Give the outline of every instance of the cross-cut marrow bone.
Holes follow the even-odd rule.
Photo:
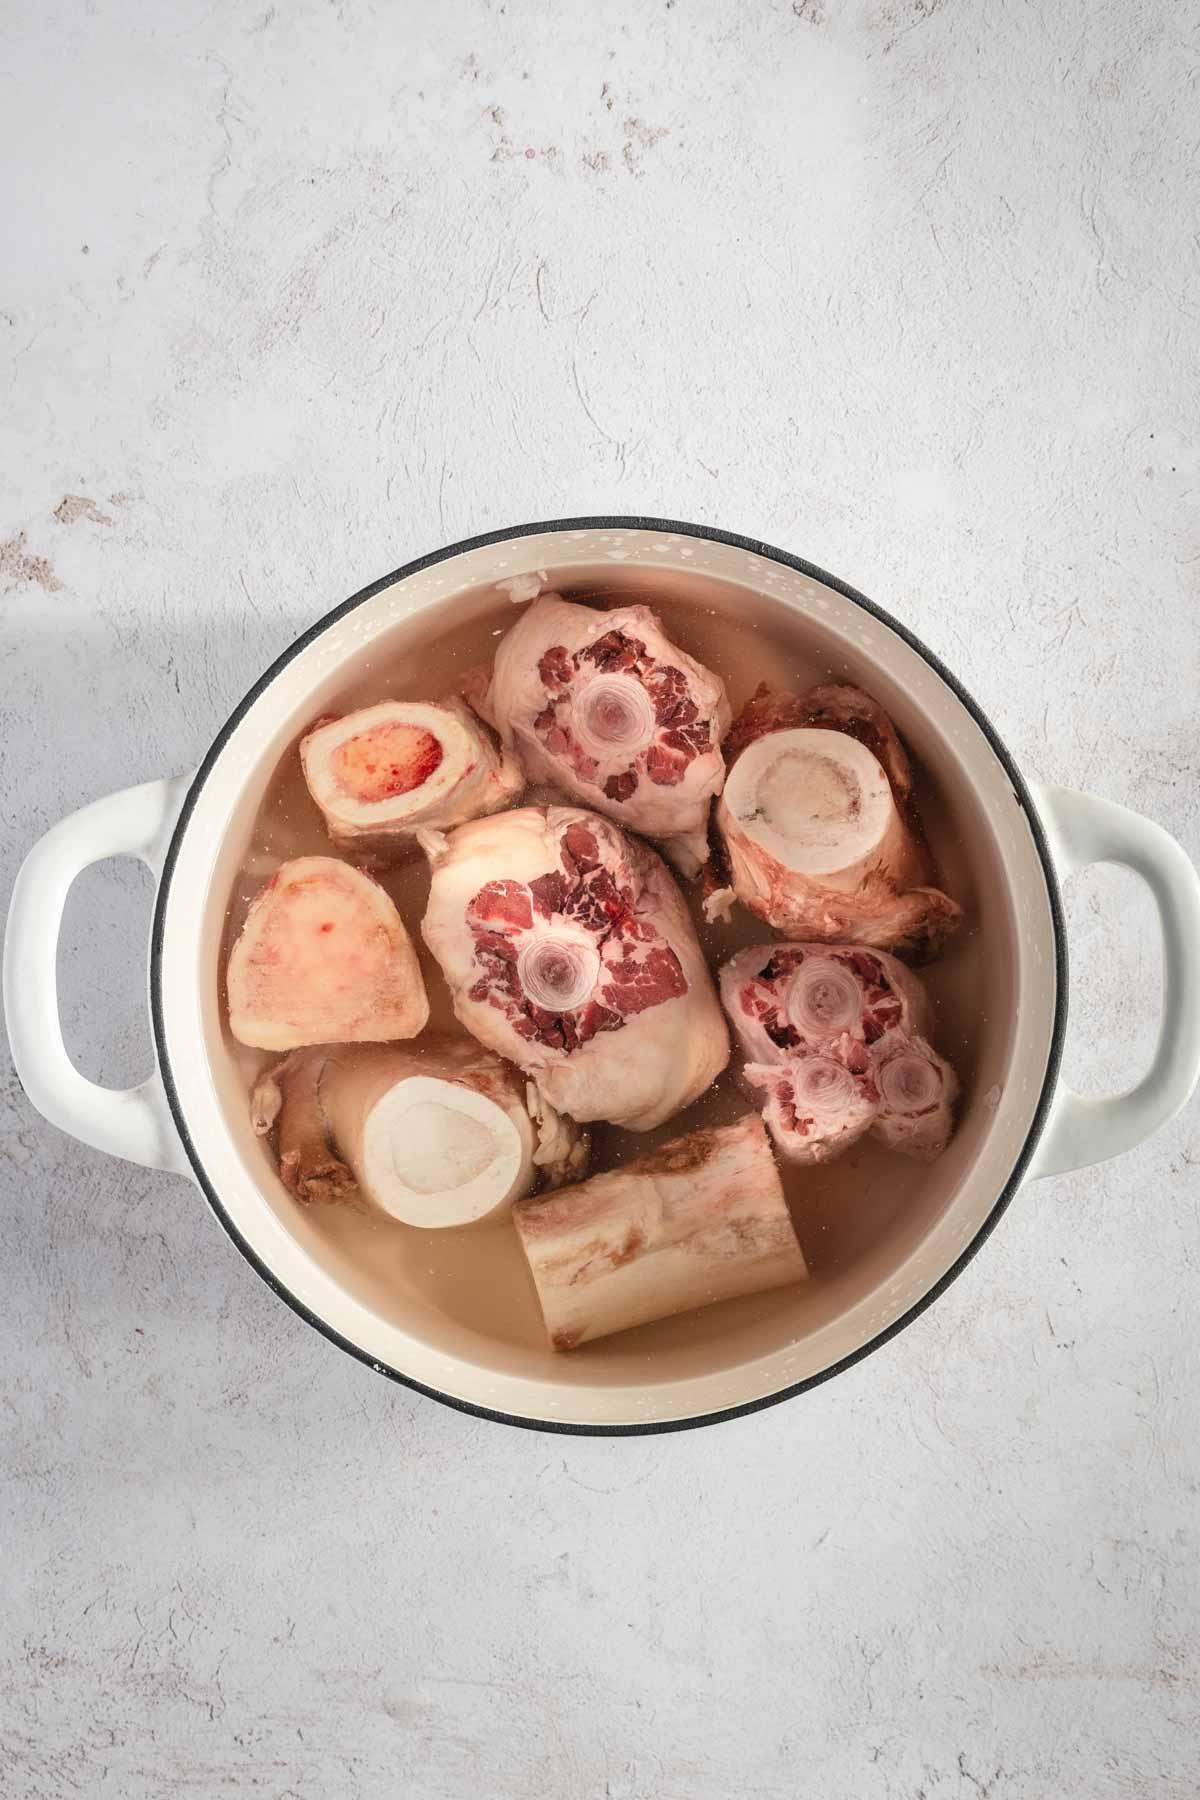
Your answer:
[[[646,1130],[674,1115],[706,1089],[729,1060],[728,1032],[686,905],[668,870],[655,854],[596,814],[569,807],[526,807],[464,825],[443,837],[424,837],[432,868],[430,897],[421,932],[447,979],[457,1017],[476,1038],[526,1071],[552,1108],[581,1121],[601,1119]]]
[[[559,1350],[716,1301],[796,1283],[808,1274],[760,1119],[750,1115],[732,1125],[694,1132],[621,1167],[544,1198],[518,1202],[513,1218],[533,1276],[550,1344]]]
[[[425,1229],[470,1225],[506,1216],[513,1200],[530,1192],[539,1181],[578,1179],[586,1169],[587,1139],[569,1123],[531,1113],[524,1080],[513,1067],[473,1044],[432,1035],[418,1047],[342,1046],[301,1050],[260,1077],[252,1099],[252,1121],[261,1136],[273,1130],[284,1184],[302,1201],[345,1201],[358,1194],[395,1219]]]
[[[516,753],[498,746],[489,732],[459,698],[438,702],[386,701],[316,725],[301,742],[300,753],[306,781],[334,843],[385,853],[408,844],[420,828],[442,829],[502,809],[518,798],[525,782]]]
[[[779,1153],[788,1161],[810,1165],[832,1159],[870,1132],[891,1149],[930,1160],[943,1150],[952,1131],[957,1082],[952,1070],[927,1042],[931,1011],[919,979],[894,957],[862,945],[811,943],[753,945],[735,954],[720,971],[720,993],[745,1060],[740,1074],[761,1105],[764,1120]]]
[[[471,674],[472,701],[495,723],[506,745],[516,745],[532,780],[550,782],[588,806],[661,843],[665,854],[687,874],[695,873],[708,856],[707,827],[711,798],[721,790],[725,767],[719,744],[731,717],[722,680],[668,640],[654,612],[639,604],[601,612],[549,594],[536,600],[498,646],[490,687],[482,691],[477,672]]]
[[[763,1120],[778,1151],[789,1162],[806,1165],[824,1163],[843,1153],[870,1131],[878,1116],[878,1103],[864,1056],[862,1069],[854,1070],[833,1047],[791,1058],[785,1065],[746,1064],[742,1071],[744,1081],[760,1098]]]
[[[428,1003],[414,947],[390,897],[368,875],[333,857],[303,857],[283,864],[256,896],[228,961],[227,978],[230,1030],[241,1043],[279,1052],[313,1044],[388,1041],[416,1036],[428,1022]]]
[[[924,1038],[893,1030],[877,1043],[872,1052],[872,1071],[879,1094],[879,1107],[874,1133],[889,1147],[920,1160],[932,1160],[942,1153],[953,1131],[953,1105],[958,1093],[958,1081],[951,1067]]]
[[[895,1027],[909,1034],[929,1034],[930,1006],[919,978],[893,955],[857,944],[829,945],[819,942],[777,942],[749,946],[735,953],[718,971],[721,999],[744,1054],[750,1062],[780,1062],[797,1049],[822,1046],[846,1034],[869,1046]]]
[[[761,688],[736,720],[728,741],[733,758],[716,814],[736,896],[778,930],[810,937],[932,952],[962,917],[959,906],[931,884],[929,855],[918,835],[911,802],[911,771],[893,725],[877,704],[854,688],[825,686],[799,699]]]

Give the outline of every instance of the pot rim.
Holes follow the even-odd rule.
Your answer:
[[[734,1419],[772,1407],[828,1381],[881,1348],[931,1306],[966,1267],[991,1234],[1017,1192],[1047,1119],[1062,1059],[1068,1011],[1068,964],[1065,925],[1058,879],[1042,824],[1025,778],[985,712],[936,654],[903,624],[856,589],[816,565],[765,542],[711,526],[647,516],[597,515],[533,522],[474,535],[416,559],[365,586],[318,619],[265,669],[219,729],[195,774],[178,815],[163,864],[155,904],[150,945],[149,976],[152,1027],[160,1075],[173,1120],[200,1189],[229,1237],[257,1273],[294,1312],[339,1348],[383,1376],[459,1412],[524,1429],[572,1436],[629,1437],[683,1431]],[[671,533],[717,542],[773,561],[826,586],[888,627],[927,663],[968,712],[1006,772],[1028,824],[1045,880],[1054,938],[1055,1009],[1043,1083],[1025,1140],[996,1202],[963,1251],[926,1293],[871,1339],[826,1368],[771,1393],[726,1408],[677,1419],[627,1423],[592,1423],[539,1419],[489,1408],[441,1391],[381,1362],[345,1337],[292,1293],[243,1236],[209,1179],[189,1129],[168,1056],[163,1006],[162,957],[168,896],[175,866],[196,802],[217,759],[235,728],[285,667],[328,628],[381,591],[425,569],[472,550],[542,533],[611,529]]]

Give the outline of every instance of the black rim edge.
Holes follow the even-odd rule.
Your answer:
[[[165,859],[155,904],[150,945],[150,988],[152,1023],[160,1075],[176,1127],[203,1194],[234,1244],[276,1295],[326,1339],[379,1374],[463,1414],[525,1429],[562,1435],[609,1437],[654,1435],[692,1429],[739,1418],[777,1405],[828,1381],[880,1349],[935,1302],[980,1250],[1015,1196],[1045,1124],[1062,1057],[1067,1015],[1068,975],[1066,936],[1058,881],[1044,831],[1025,779],[984,711],[951,672],[912,632],[860,592],[817,566],[769,544],[713,527],[641,516],[596,516],[537,522],[480,534],[419,558],[368,585],[324,615],[279,655],[248,691],[217,734],[194,777],[179,814]],[[929,1291],[881,1333],[829,1367],[775,1392],[728,1408],[675,1420],[622,1424],[590,1424],[538,1419],[491,1409],[428,1386],[379,1361],[340,1334],[289,1291],[240,1233],[208,1178],[185,1121],[167,1053],[162,1006],[161,963],[167,901],[179,850],[198,797],[217,759],[237,725],[282,669],[332,624],[391,584],[468,551],[544,532],[605,529],[649,530],[715,541],[777,562],[829,587],[892,630],[932,668],[969,712],[1003,767],[1026,816],[1044,874],[1055,939],[1056,1002],[1051,1041],[1042,1088],[1026,1140],[995,1205],[966,1248]]]

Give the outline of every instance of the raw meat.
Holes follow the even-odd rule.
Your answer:
[[[306,856],[283,864],[256,896],[228,960],[227,979],[230,1030],[241,1043],[278,1052],[315,1044],[388,1041],[415,1037],[427,1023],[429,1007],[414,947],[390,897],[369,876],[338,859]]]
[[[260,1136],[275,1131],[280,1172],[286,1186],[302,1201],[351,1201],[359,1194],[395,1219],[424,1229],[460,1226],[506,1217],[514,1199],[529,1193],[538,1184],[580,1179],[586,1171],[587,1140],[577,1127],[531,1106],[526,1083],[514,1067],[473,1043],[432,1035],[415,1048],[340,1046],[299,1051],[261,1077],[252,1097],[252,1121]]]
[[[744,1082],[760,1096],[763,1120],[780,1154],[788,1161],[805,1165],[829,1161],[848,1149],[871,1129],[878,1112],[878,1100],[864,1054],[861,1069],[852,1069],[841,1053],[842,1045],[798,1056],[781,1065],[746,1064],[742,1071]]]
[[[791,1162],[818,1163],[838,1155],[870,1131],[891,1148],[928,1160],[941,1153],[950,1135],[957,1081],[949,1065],[929,1046],[930,1010],[917,976],[891,956],[863,945],[811,943],[760,944],[738,952],[720,971],[720,993],[745,1059],[741,1077],[759,1098],[765,1122],[780,1153]]]
[[[736,720],[727,741],[733,758],[716,816],[735,896],[766,922],[790,934],[931,954],[961,919],[960,907],[929,882],[932,871],[911,804],[911,768],[889,718],[869,697],[847,686],[822,686],[799,699],[761,687]]]
[[[331,839],[340,846],[385,853],[409,844],[419,828],[444,829],[513,804],[524,787],[523,771],[514,752],[498,747],[488,730],[456,696],[440,703],[388,701],[316,724],[300,743],[300,754],[308,789],[322,812]]]
[[[729,1060],[728,1032],[685,903],[660,858],[594,813],[563,807],[527,807],[460,827],[446,837],[426,839],[433,874],[422,934],[445,974],[458,1018],[479,1040],[525,1069],[552,1107],[580,1121],[603,1119],[646,1130],[673,1116],[706,1089]]]
[[[733,1125],[693,1132],[614,1170],[545,1198],[518,1202],[512,1215],[535,1282],[548,1337],[554,1350],[568,1350],[590,1340],[700,1306],[801,1281],[808,1271],[789,1215],[778,1172],[760,1120],[750,1114]]]
[[[536,600],[498,646],[489,692],[481,696],[477,675],[471,679],[472,699],[497,726],[505,744],[518,746],[531,780],[550,782],[588,806],[657,841],[685,874],[695,873],[708,855],[707,826],[711,798],[721,791],[725,772],[720,742],[731,718],[723,682],[667,639],[655,614],[643,604],[599,612],[552,594]]]
[[[728,960],[719,972],[721,998],[746,1058],[753,1062],[774,1062],[807,1044],[825,1044],[844,1034],[870,1045],[894,1027],[910,1033],[928,1034],[930,1019],[928,1001],[918,978],[892,955],[862,946],[782,942],[746,947]]]

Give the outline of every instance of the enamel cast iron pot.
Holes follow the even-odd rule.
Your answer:
[[[221,731],[195,775],[148,783],[93,803],[51,829],[29,854],[13,892],[4,959],[7,1020],[15,1066],[32,1102],[51,1123],[102,1151],[193,1178],[246,1258],[292,1307],[332,1340],[380,1371],[451,1404],[512,1423],[594,1433],[651,1431],[714,1421],[780,1400],[836,1373],[884,1342],[935,1299],[981,1245],[1021,1183],[1105,1159],[1142,1141],[1185,1103],[1200,1068],[1200,880],[1178,845],[1157,826],[1106,800],[1026,782],[982,713],[939,662],[900,626],[844,583],[780,550],[707,528],[649,519],[581,519],[491,533],[423,558],[357,594],[312,628],[263,675]],[[498,607],[497,582],[541,569],[557,587],[694,601],[700,626],[778,657],[781,686],[801,649],[811,666],[857,682],[890,712],[931,783],[926,815],[948,886],[967,901],[970,927],[980,934],[969,996],[971,1059],[955,1138],[875,1242],[801,1289],[731,1303],[563,1356],[441,1303],[436,1290],[376,1278],[285,1191],[249,1119],[245,1073],[224,1027],[220,973],[225,914],[264,792],[302,730],[354,685],[367,693],[373,671],[420,666],[421,648]],[[1165,979],[1161,1033],[1150,1069],[1130,1091],[1109,1100],[1081,1098],[1057,1081],[1067,1006],[1067,956],[1057,882],[1092,861],[1121,862],[1147,881],[1161,918]],[[76,1072],[61,1038],[55,983],[57,937],[69,885],[86,865],[120,853],[140,856],[159,877],[148,970],[158,1072],[126,1093],[99,1088]]]

